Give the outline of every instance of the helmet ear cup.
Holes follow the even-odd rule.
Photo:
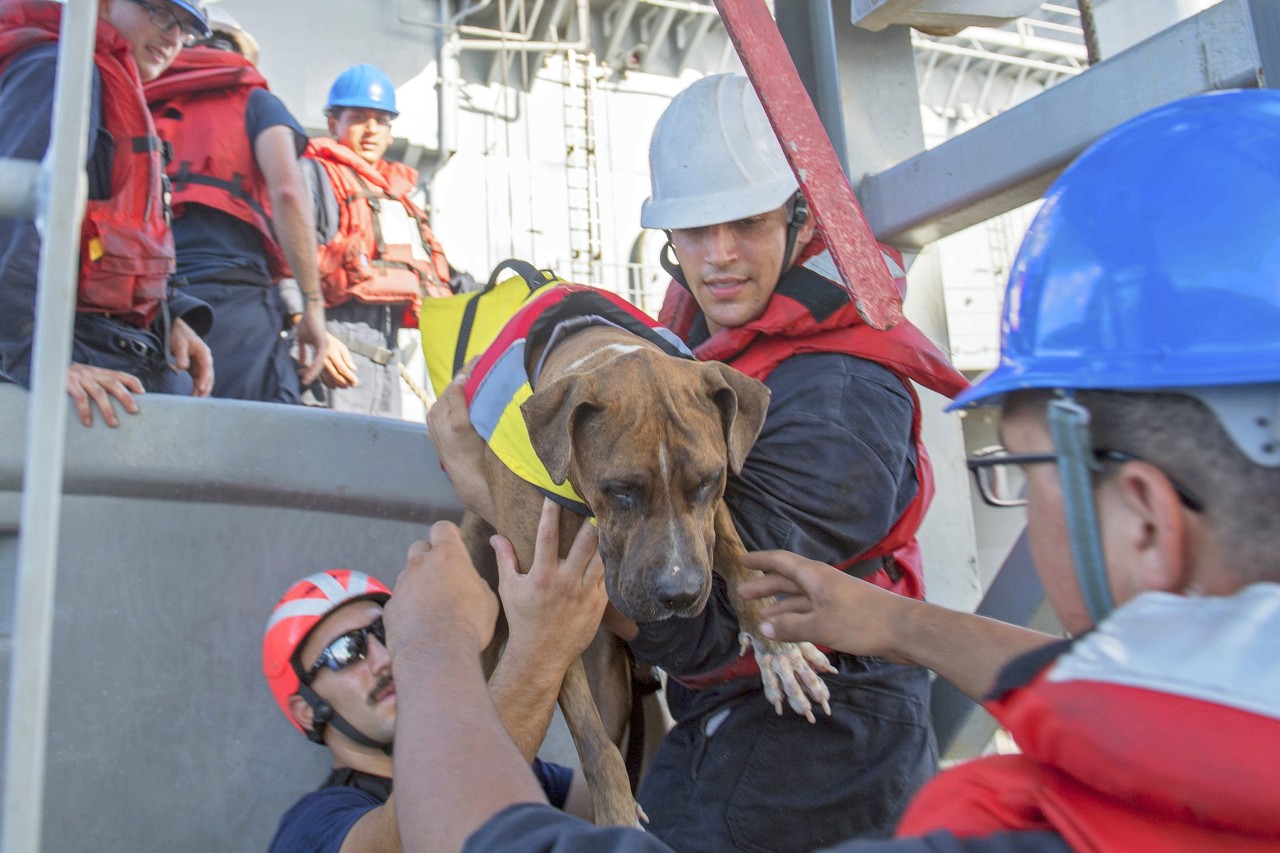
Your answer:
[[[318,744],[324,744],[323,734],[324,728],[333,717],[334,712],[331,706],[324,700],[318,697],[311,699],[309,703],[313,711],[312,727],[305,732],[309,740]]]
[[[797,229],[805,225],[809,218],[810,213],[807,200],[802,191],[797,191],[790,206],[790,212],[788,220],[788,226]]]

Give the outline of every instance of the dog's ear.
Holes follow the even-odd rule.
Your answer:
[[[582,374],[573,374],[540,386],[521,406],[533,448],[545,466],[553,482],[560,484],[567,480],[572,454],[574,427],[580,417],[597,406],[595,377]]]
[[[764,423],[771,392],[763,383],[719,362],[705,362],[705,376],[710,395],[720,411],[728,450],[729,469],[734,473],[739,473],[751,448],[756,440]]]

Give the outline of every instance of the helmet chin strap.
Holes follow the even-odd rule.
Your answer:
[[[799,231],[809,219],[809,210],[807,201],[802,191],[797,190],[786,205],[787,219],[787,233],[781,268],[778,277],[779,282],[791,265],[791,259],[798,237]]]
[[[316,743],[323,744],[323,730],[326,725],[331,724],[339,731],[357,744],[382,751],[387,755],[392,755],[394,743],[378,741],[359,731],[340,715],[308,685],[300,684],[298,692],[313,710],[314,717],[313,728],[306,732],[309,739]]]
[[[1068,391],[1065,397],[1051,401],[1048,406],[1048,423],[1057,454],[1064,509],[1075,568],[1085,605],[1095,627],[1115,609],[1101,548],[1099,528],[1093,492],[1092,473],[1102,469],[1093,453],[1089,424],[1089,412],[1072,397]]]
[[[659,258],[660,264],[667,273],[679,284],[687,290],[689,286],[678,260],[675,255],[673,243],[671,241],[671,232],[668,228],[663,230],[668,239],[660,251]]]

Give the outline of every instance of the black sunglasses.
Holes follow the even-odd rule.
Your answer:
[[[382,617],[379,617],[367,626],[356,629],[340,636],[325,647],[316,661],[305,674],[304,683],[310,684],[321,669],[326,668],[336,672],[358,661],[366,658],[368,647],[368,635],[372,634],[381,644],[386,645],[385,631]]]
[[[974,475],[981,496],[988,505],[995,507],[1013,507],[1026,505],[1025,478],[1020,466],[1035,464],[1055,463],[1059,460],[1055,453],[1011,454],[1003,447],[997,446],[984,449],[966,461],[967,466]],[[1093,456],[1099,462],[1120,463],[1145,460],[1128,452],[1106,449],[1094,449]],[[1176,481],[1168,478],[1183,505],[1192,512],[1203,512],[1204,505],[1200,498]]]

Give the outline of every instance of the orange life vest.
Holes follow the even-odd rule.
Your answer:
[[[171,67],[144,89],[159,134],[173,145],[174,156],[166,170],[172,184],[174,216],[181,217],[186,204],[194,203],[213,208],[247,223],[261,234],[269,272],[274,282],[291,275],[272,225],[269,191],[245,130],[245,115],[252,91],[268,88],[265,79],[247,59],[231,51],[199,47],[182,50]]]
[[[98,19],[94,58],[102,86],[101,108],[103,125],[115,142],[111,171],[111,196],[104,200],[88,200],[81,230],[80,270],[76,310],[109,314],[138,327],[148,326],[166,297],[168,279],[175,269],[175,254],[162,187],[162,145],[144,101],[142,86],[130,45],[108,21]],[[0,68],[31,47],[57,41],[62,7],[52,0],[18,0],[0,5]]]
[[[355,299],[369,303],[410,303],[406,324],[416,326],[418,309],[424,297],[451,296],[449,267],[441,246],[429,226],[426,213],[408,198],[417,183],[417,171],[403,164],[380,159],[375,168],[346,146],[330,138],[311,139],[305,154],[323,164],[338,202],[339,218],[336,237],[319,249],[319,270],[327,308]],[[419,225],[424,245],[431,253],[430,261],[415,259],[409,246],[384,244],[375,212],[375,206],[387,199],[402,204]]]

